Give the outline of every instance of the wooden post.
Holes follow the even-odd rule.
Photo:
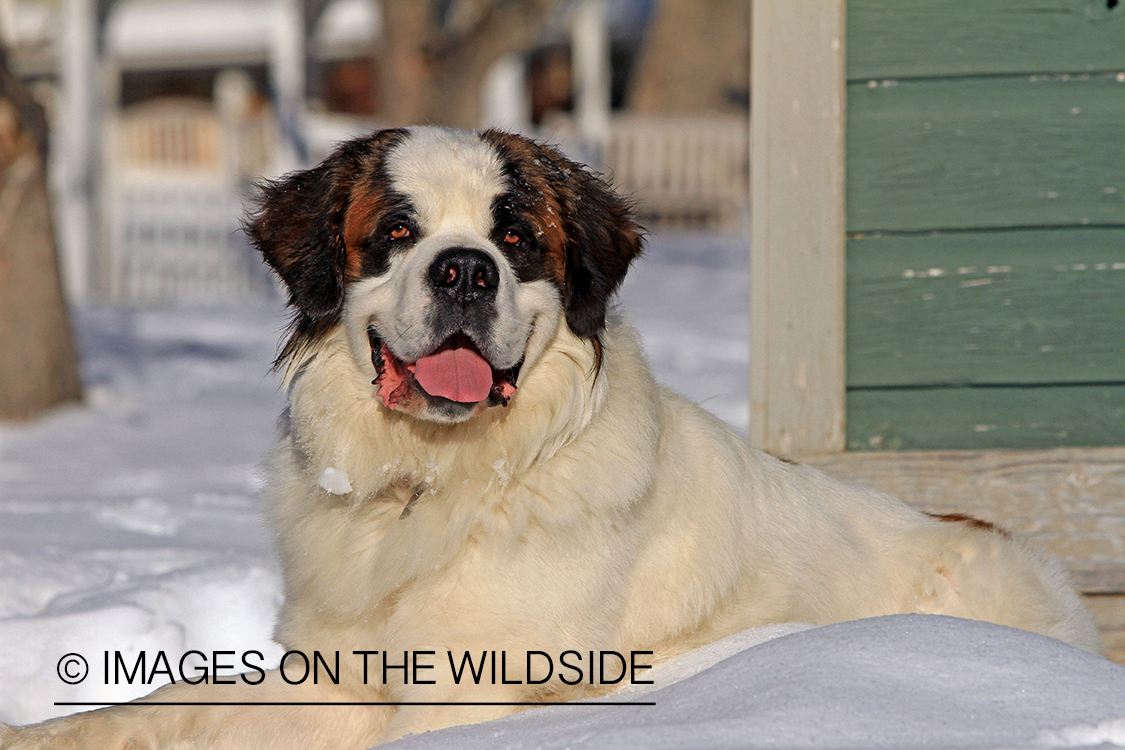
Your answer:
[[[272,171],[277,174],[304,167],[309,157],[305,122],[306,72],[306,48],[305,17],[302,6],[295,0],[280,0],[271,10],[269,53],[269,75],[280,133],[277,153],[273,155]]]
[[[481,126],[503,128],[516,132],[531,132],[531,109],[523,57],[514,53],[503,56],[493,64],[484,82],[484,116]]]
[[[752,5],[751,104],[751,180],[750,321],[751,327],[750,438],[757,447],[782,455],[834,452],[844,449],[844,104],[844,0],[759,0]]]
[[[581,0],[575,10],[572,33],[573,74],[576,86],[576,118],[578,129],[584,145],[596,147],[599,157],[608,137],[610,114],[610,52],[607,25],[605,0]]]
[[[73,302],[85,300],[91,290],[90,262],[94,246],[96,205],[92,191],[97,183],[98,143],[100,118],[97,73],[100,30],[95,0],[62,0],[62,24],[59,68],[62,94],[59,113],[52,135],[52,160],[55,165],[52,187],[57,199],[56,225],[62,252],[62,274],[68,299]]]

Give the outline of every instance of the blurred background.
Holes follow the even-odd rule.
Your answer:
[[[739,232],[746,224],[749,3],[745,0],[707,2],[631,0],[2,0],[0,20],[11,69],[46,112],[50,142],[49,174],[67,297],[72,301],[168,303],[269,294],[269,282],[237,231],[242,202],[255,181],[316,163],[340,140],[386,126],[433,122],[463,128],[500,126],[558,143],[573,157],[611,175],[622,190],[637,196],[646,226]]]
[[[619,188],[637,200],[641,221],[651,233],[706,234],[711,247],[735,248],[743,266],[748,202],[749,0],[273,0],[0,0],[3,100],[4,173],[10,183],[0,206],[0,232],[24,232],[3,253],[12,272],[0,278],[0,322],[22,320],[0,337],[0,417],[30,417],[48,406],[78,398],[80,382],[65,306],[182,307],[280,299],[279,289],[239,229],[257,182],[318,163],[341,140],[383,127],[427,123],[466,128],[503,127],[557,144],[574,159],[610,176]],[[23,180],[19,163],[36,174]]]

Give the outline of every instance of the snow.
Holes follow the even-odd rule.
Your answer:
[[[747,631],[710,647],[733,655],[710,666],[709,654],[692,653],[667,666],[678,680],[647,693],[619,694],[605,700],[653,701],[653,706],[564,705],[540,709],[480,725],[456,727],[406,738],[393,747],[409,750],[523,748],[698,750],[728,748],[976,748],[1120,746],[1125,720],[1125,668],[1052,639],[990,624],[936,616],[898,615],[814,628],[789,625]],[[700,660],[707,668],[685,678]]]
[[[0,721],[23,724],[70,711],[54,702],[128,700],[148,693],[155,684],[108,684],[94,677],[70,686],[61,679],[81,666],[66,654],[84,655],[92,676],[103,675],[102,654],[121,651],[125,660],[164,652],[174,664],[186,650],[260,652],[265,665],[276,663],[283,650],[269,638],[280,599],[280,582],[263,511],[257,465],[269,446],[284,399],[270,366],[286,317],[278,303],[248,303],[228,308],[155,310],[83,309],[76,315],[88,396],[85,406],[63,409],[30,424],[0,423],[0,657]],[[1125,747],[1125,668],[1045,638],[986,624],[932,617],[890,617],[818,628],[788,623],[742,633],[654,669],[655,690],[618,693],[616,700],[656,701],[656,706],[562,706],[532,710],[503,720],[405,738],[400,748],[835,747],[872,748]],[[699,236],[653,238],[648,256],[625,283],[621,305],[640,329],[661,380],[698,401],[744,433],[747,427],[748,299],[745,241]],[[351,489],[344,472],[326,472],[321,483],[329,493]]]
[[[350,482],[350,478],[345,471],[332,467],[327,467],[322,474],[318,481],[319,486],[331,494],[338,495],[345,495],[351,492],[353,488]]]
[[[276,661],[283,651],[269,639],[280,598],[280,580],[262,513],[257,465],[270,445],[284,400],[269,366],[286,319],[279,303],[206,310],[83,310],[77,317],[88,404],[61,410],[30,424],[0,423],[0,645],[0,721],[24,723],[71,711],[51,704],[57,701],[128,700],[148,693],[153,685],[64,684],[55,673],[57,661],[66,653],[84,654],[98,674],[103,651],[137,653],[257,649]]]
[[[1045,731],[1037,737],[1038,743],[1046,747],[1080,747],[1103,746],[1125,746],[1125,719],[1102,722],[1094,726],[1086,725],[1078,725],[1069,727],[1056,731]]]

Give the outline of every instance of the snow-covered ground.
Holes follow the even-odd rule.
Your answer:
[[[567,705],[540,709],[484,724],[453,728],[406,738],[393,746],[405,750],[528,748],[559,750],[668,750],[818,748],[926,749],[1101,747],[1125,747],[1125,668],[1045,637],[990,624],[936,616],[900,615],[820,627],[781,625],[746,631],[664,665],[666,676],[654,669],[650,676],[665,686],[648,693],[618,694],[607,700],[651,701],[656,705],[630,706]]]
[[[269,445],[283,400],[269,366],[286,319],[279,302],[223,308],[164,310],[86,309],[76,316],[89,402],[27,425],[0,424],[0,722],[24,723],[71,711],[54,703],[127,700],[149,692],[153,685],[104,684],[102,653],[164,652],[173,659],[187,649],[261,651],[266,664],[282,654],[270,636],[280,588],[268,530],[264,527],[255,466]],[[1125,669],[1052,641],[992,626],[933,618],[885,618],[812,630],[788,627],[747,634],[669,666],[665,681],[707,668],[646,697],[658,707],[543,708],[488,725],[406,739],[402,747],[875,747],[1125,746]],[[710,237],[658,238],[626,283],[621,305],[641,330],[660,379],[745,432],[747,420],[747,279],[745,241]],[[70,686],[57,674],[63,656],[72,652],[90,660],[90,679]]]

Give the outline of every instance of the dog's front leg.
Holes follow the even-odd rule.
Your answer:
[[[66,748],[76,750],[137,750],[190,749],[273,750],[326,748],[363,750],[373,744],[386,727],[392,710],[387,707],[354,704],[386,700],[382,695],[370,692],[362,693],[342,685],[326,684],[289,685],[275,669],[257,686],[239,682],[233,685],[175,683],[164,687],[133,703],[75,714],[24,727],[0,727],[0,749],[20,750]]]

